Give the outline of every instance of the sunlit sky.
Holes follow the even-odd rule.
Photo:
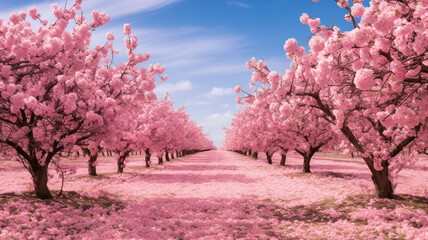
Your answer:
[[[346,10],[340,9],[333,0],[322,0],[315,4],[312,0],[251,0],[245,1],[211,0],[83,0],[82,13],[90,19],[90,12],[95,9],[107,12],[111,17],[110,23],[98,29],[93,35],[94,45],[106,43],[104,37],[107,32],[113,32],[116,37],[114,47],[122,51],[120,55],[124,56],[122,27],[126,22],[131,24],[133,33],[137,34],[139,45],[137,51],[141,53],[150,52],[152,59],[148,62],[164,64],[169,78],[165,83],[158,83],[155,91],[159,99],[167,90],[172,97],[176,108],[182,104],[186,106],[186,112],[190,114],[190,118],[202,125],[219,148],[224,137],[223,126],[228,127],[234,115],[240,108],[235,101],[237,95],[233,91],[234,86],[239,83],[246,90],[251,77],[251,72],[245,68],[245,63],[252,57],[265,60],[270,69],[281,73],[288,68],[290,62],[286,59],[283,44],[289,38],[296,38],[301,46],[311,35],[308,26],[302,25],[299,20],[300,15],[305,12],[311,16],[321,18],[321,24],[330,25],[334,19],[336,25],[344,29],[351,29],[351,24],[343,20]],[[26,11],[29,7],[36,6],[42,14],[42,18],[53,19],[50,9],[52,2],[61,6],[65,5],[66,0],[48,1],[22,0],[10,1],[0,0],[0,18],[7,20],[11,12]],[[70,5],[74,0],[69,0]]]

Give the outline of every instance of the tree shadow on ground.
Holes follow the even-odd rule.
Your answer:
[[[351,173],[342,173],[327,171],[328,172],[319,171],[315,172],[308,173],[302,172],[297,172],[287,173],[283,175],[290,178],[310,177],[324,178],[327,177],[337,178],[346,179],[370,179],[370,174],[364,173],[353,174]]]
[[[74,191],[66,191],[62,192],[61,196],[58,196],[58,191],[51,191],[53,198],[51,199],[38,199],[36,196],[34,191],[28,191],[20,194],[12,193],[14,192],[0,194],[0,206],[12,202],[23,200],[31,202],[33,204],[44,204],[48,205],[57,204],[64,206],[69,206],[78,209],[82,209],[84,210],[92,208],[97,205],[103,208],[107,208],[115,205],[116,209],[122,209],[125,205],[125,203],[117,200],[111,199],[104,197],[90,197],[81,195]]]
[[[360,219],[352,219],[349,214],[357,212],[360,209],[367,209],[368,207],[379,210],[392,211],[398,207],[405,207],[412,210],[421,210],[428,214],[428,199],[420,196],[404,195],[398,195],[393,199],[377,199],[370,195],[355,195],[353,196],[349,196],[345,199],[339,202],[335,199],[329,199],[317,202],[307,205],[299,205],[289,208],[284,208],[273,204],[275,215],[279,221],[298,221],[308,223],[318,223],[335,222],[343,220],[358,224],[368,224],[368,222]],[[379,216],[381,217],[385,217],[384,222],[392,222],[397,220],[401,216],[394,216]],[[268,204],[262,204],[259,208],[272,208],[272,206]],[[416,222],[412,225],[416,228],[420,228],[424,225]],[[269,203],[270,199],[265,201]]]
[[[371,175],[367,173],[342,173],[326,171],[327,172],[317,172],[320,176],[325,177],[329,177],[347,179],[370,179]]]
[[[343,165],[327,164],[315,163],[315,160],[313,164],[311,164],[311,168],[324,169],[334,170],[335,169],[357,170],[361,171],[365,169],[363,168],[364,169],[355,166],[349,165]]]
[[[413,209],[427,210],[428,199],[406,195],[400,195],[396,199],[371,201],[373,197],[366,195],[350,196],[339,202],[335,199],[324,200],[305,205],[294,205],[286,206],[268,199],[262,200],[248,196],[240,198],[183,198],[159,197],[144,199],[137,202],[129,202],[125,203],[106,198],[93,198],[82,196],[74,192],[66,192],[63,198],[48,200],[36,200],[30,192],[18,195],[11,193],[0,195],[2,199],[0,205],[25,198],[25,204],[33,203],[32,208],[23,208],[27,211],[40,208],[40,204],[51,206],[52,202],[81,209],[86,206],[89,211],[81,211],[71,217],[65,213],[61,213],[60,218],[53,213],[42,217],[38,215],[36,228],[42,232],[46,238],[55,238],[56,234],[44,229],[52,227],[51,221],[65,219],[65,223],[71,218],[80,219],[61,226],[61,232],[65,232],[67,236],[73,236],[77,239],[93,236],[100,239],[114,235],[126,239],[192,239],[205,238],[228,239],[267,239],[271,238],[284,239],[299,239],[303,237],[313,239],[323,239],[327,236],[320,236],[306,230],[313,226],[320,228],[329,228],[333,225],[340,229],[343,221],[347,221],[358,226],[370,226],[370,221],[362,219],[352,219],[351,214],[369,208],[390,210],[404,206]],[[22,221],[20,208],[15,208],[10,218],[6,220],[8,226],[16,226],[16,231],[34,231],[30,229],[18,229]],[[394,229],[385,229],[383,225],[390,228],[388,224],[396,220],[394,215],[377,222],[374,227],[379,226],[380,231],[393,231]],[[97,205],[108,207],[114,204],[119,207],[115,210],[97,215],[91,209]],[[303,231],[305,235],[297,237],[293,235],[297,228]],[[421,229],[423,225],[413,224],[413,229]],[[409,216],[406,220],[411,221],[413,212],[409,212]],[[359,229],[346,229],[355,232]],[[62,209],[57,207],[52,209]]]

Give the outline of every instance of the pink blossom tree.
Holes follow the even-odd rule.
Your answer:
[[[33,30],[25,12],[11,14],[8,22],[0,21],[0,70],[0,139],[1,151],[8,156],[21,162],[32,175],[36,196],[44,199],[52,197],[47,185],[47,173],[49,164],[55,155],[63,151],[68,151],[77,145],[86,145],[88,140],[105,132],[111,119],[119,112],[121,103],[135,99],[150,99],[153,94],[153,77],[163,71],[159,65],[148,68],[139,68],[138,64],[148,59],[149,54],[143,55],[134,53],[137,43],[137,37],[131,34],[130,27],[127,23],[124,28],[128,61],[117,66],[112,66],[109,56],[117,53],[112,47],[111,41],[115,39],[112,34],[107,34],[107,44],[98,45],[93,49],[89,48],[92,32],[109,21],[108,14],[92,11],[92,21],[88,22],[83,15],[77,14],[80,9],[81,0],[76,0],[71,8],[62,8],[52,4],[52,11],[56,19],[52,24],[43,19],[34,7],[27,12],[33,20],[40,21],[41,25],[37,30]],[[75,23],[70,31],[66,31],[70,23]]]
[[[244,143],[247,145],[236,145],[234,147],[244,152],[249,148],[254,151],[264,151],[269,164],[272,164],[272,157],[273,153],[278,152],[282,155],[280,165],[285,165],[286,155],[290,149],[294,150],[303,156],[303,172],[310,172],[310,162],[313,155],[322,147],[326,147],[331,140],[335,139],[334,132],[327,121],[321,117],[321,112],[315,108],[306,108],[299,105],[300,99],[282,99],[282,97],[278,92],[272,90],[277,86],[283,85],[282,80],[277,73],[273,72],[268,74],[258,70],[258,76],[266,78],[260,82],[269,83],[269,88],[258,87],[254,95],[249,95],[240,99],[245,99],[249,97],[255,99],[237,115],[232,124],[232,128],[236,134],[228,134],[226,138],[227,142]],[[265,64],[260,61],[259,66]],[[241,142],[237,139],[245,139]],[[257,68],[256,63],[253,68]],[[251,124],[243,124],[247,122]],[[227,148],[231,148],[230,144]]]
[[[287,40],[284,46],[288,57],[292,60],[291,69],[286,71],[282,77],[284,85],[277,89],[271,85],[272,90],[277,92],[285,98],[301,97],[300,104],[310,108],[317,108],[323,113],[322,117],[331,124],[334,130],[339,130],[347,141],[342,147],[358,151],[371,172],[376,191],[375,196],[381,198],[393,198],[395,175],[410,158],[401,153],[407,148],[412,148],[413,152],[421,151],[426,147],[428,114],[427,105],[428,63],[427,59],[428,39],[428,21],[426,21],[426,9],[427,1],[372,0],[369,7],[364,7],[359,0],[350,7],[348,1],[337,1],[339,6],[346,9],[349,14],[345,17],[353,22],[355,29],[342,33],[338,27],[320,26],[320,18],[313,19],[304,13],[300,19],[303,24],[308,24],[313,35],[309,42],[310,50],[307,54],[304,48],[299,46],[294,38]],[[264,84],[270,72],[262,62],[255,63],[254,59],[249,61],[248,65],[255,70],[252,80],[252,84],[258,81]]]
[[[126,117],[120,125],[127,126],[124,130],[120,130],[123,134],[118,134],[122,137],[118,140],[112,139],[113,148],[119,152],[118,161],[118,172],[121,173],[125,165],[125,160],[128,154],[132,151],[140,151],[144,150],[145,154],[146,167],[150,167],[150,158],[153,154],[158,157],[158,164],[163,164],[163,156],[167,159],[168,151],[178,150],[182,151],[197,150],[214,149],[213,143],[207,137],[203,132],[203,128],[197,126],[194,122],[189,119],[189,115],[185,113],[183,106],[176,110],[173,107],[173,102],[167,93],[162,99],[141,105],[141,109],[135,110],[135,117],[131,114]]]

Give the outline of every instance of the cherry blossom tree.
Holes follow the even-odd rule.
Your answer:
[[[194,122],[189,119],[189,115],[185,113],[183,106],[176,110],[173,106],[173,102],[167,93],[162,99],[140,105],[141,108],[134,110],[135,114],[129,114],[120,120],[120,130],[121,134],[116,135],[121,137],[118,139],[113,139],[111,148],[115,149],[119,153],[118,158],[118,173],[122,173],[127,155],[132,151],[140,151],[144,150],[145,154],[146,167],[150,167],[150,157],[154,154],[158,159],[158,164],[163,164],[163,156],[167,159],[168,151],[173,151],[177,150],[184,151],[215,149],[213,144],[203,132],[203,128],[197,126]]]
[[[237,114],[232,124],[232,129],[235,133],[227,133],[226,141],[228,149],[237,149],[241,152],[245,152],[248,148],[254,151],[260,151],[265,152],[268,163],[272,165],[272,155],[276,152],[281,153],[281,160],[280,165],[285,165],[286,155],[289,150],[294,150],[303,156],[303,172],[310,172],[310,161],[315,152],[326,146],[333,139],[335,139],[334,132],[329,125],[329,122],[323,119],[319,110],[315,108],[305,108],[300,106],[298,98],[292,99],[281,99],[281,95],[274,91],[272,91],[275,86],[282,85],[281,79],[277,73],[272,72],[269,77],[266,73],[265,79],[270,85],[270,89],[259,87],[256,91],[254,95],[249,95],[243,99],[250,97],[256,100],[247,102],[251,103]],[[230,141],[236,144],[230,146]],[[273,82],[275,78],[280,82]],[[239,87],[237,87],[237,92],[240,92]],[[251,124],[243,124],[247,122]]]
[[[345,18],[353,22],[354,30],[342,32],[338,27],[328,27],[320,25],[320,19],[303,14],[300,19],[303,24],[309,25],[312,35],[309,45],[311,50],[307,54],[304,48],[298,45],[296,39],[288,39],[284,45],[288,58],[292,59],[291,68],[281,76],[284,84],[279,89],[274,82],[270,84],[271,91],[276,91],[285,99],[300,97],[300,104],[310,108],[316,108],[323,113],[322,117],[331,124],[334,130],[338,130],[347,141],[341,145],[346,151],[354,150],[358,151],[371,172],[376,191],[375,196],[381,198],[392,198],[396,172],[417,153],[426,147],[428,114],[427,105],[427,89],[428,63],[427,59],[428,39],[428,21],[426,21],[427,1],[372,0],[369,7],[364,7],[360,1],[354,1],[351,7],[349,2],[337,0],[338,6],[349,11]],[[271,73],[262,61],[257,62],[253,59],[248,62],[247,66],[254,71],[251,84],[258,82],[266,84]],[[411,148],[414,154],[409,157],[402,153],[406,148]]]
[[[89,48],[92,32],[108,22],[110,17],[105,13],[93,11],[90,23],[80,12],[81,0],[76,0],[70,8],[62,8],[53,3],[52,11],[56,19],[52,24],[42,19],[36,8],[29,9],[28,14],[33,20],[41,22],[41,26],[34,30],[25,12],[11,14],[8,22],[0,21],[0,91],[0,143],[2,153],[22,163],[32,175],[36,196],[44,199],[52,197],[47,185],[47,175],[48,167],[54,156],[63,151],[70,151],[75,145],[86,145],[93,149],[99,147],[90,144],[86,141],[96,136],[100,136],[108,129],[109,119],[114,118],[117,112],[121,111],[120,106],[122,102],[137,99],[151,99],[154,95],[153,91],[155,75],[162,73],[164,68],[159,65],[155,65],[148,68],[139,68],[138,64],[146,60],[151,56],[134,53],[137,43],[137,37],[131,33],[130,24],[125,24],[124,28],[127,62],[113,66],[110,57],[118,52],[111,47],[114,36],[110,33],[106,34],[107,43],[97,46],[93,49]],[[69,32],[68,25],[74,23]]]

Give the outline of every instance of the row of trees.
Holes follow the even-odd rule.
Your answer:
[[[238,97],[237,102],[245,101],[248,105],[235,116],[230,129],[226,129],[226,138],[224,148],[237,151],[265,151],[269,161],[271,153],[279,151],[284,157],[288,150],[294,150],[304,157],[304,171],[309,173],[309,162],[312,155],[321,148],[343,150],[347,153],[358,152],[370,170],[376,191],[375,196],[381,198],[392,198],[396,173],[410,160],[414,159],[416,154],[426,151],[427,141],[428,105],[428,40],[427,1],[387,0],[372,0],[369,7],[364,7],[361,1],[354,0],[352,4],[347,1],[335,0],[340,7],[349,11],[345,18],[353,23],[354,30],[342,32],[338,27],[320,25],[320,19],[303,14],[299,20],[304,24],[308,24],[312,33],[308,52],[293,39],[288,39],[284,46],[288,58],[292,60],[291,67],[281,75],[269,69],[262,60],[256,62],[254,58],[247,63],[248,68],[254,70],[249,88],[254,89],[254,94],[246,93],[245,97]],[[405,148],[412,152],[411,156],[404,154]],[[238,85],[235,89],[237,93],[243,91]]]
[[[111,32],[106,34],[106,43],[90,48],[92,32],[106,24],[110,19],[106,13],[92,11],[92,22],[80,13],[82,0],[75,0],[72,6],[62,8],[53,3],[52,10],[55,19],[52,23],[42,17],[35,8],[30,8],[28,12],[12,13],[8,21],[0,21],[0,152],[5,157],[14,159],[22,163],[31,173],[37,197],[46,199],[52,197],[47,185],[47,173],[49,165],[58,154],[82,148],[91,156],[89,161],[90,171],[95,174],[95,159],[101,149],[109,149],[119,152],[118,168],[123,170],[123,163],[130,150],[140,150],[150,153],[162,154],[167,151],[179,151],[212,148],[212,142],[207,140],[200,127],[190,120],[182,108],[175,110],[167,97],[158,102],[153,91],[157,78],[164,82],[168,75],[162,75],[165,68],[158,64],[142,67],[138,66],[150,58],[149,52],[143,55],[135,52],[137,45],[137,37],[132,33],[130,24],[124,24],[126,54],[125,61],[115,64],[112,58],[119,53],[112,45],[115,38]]]

